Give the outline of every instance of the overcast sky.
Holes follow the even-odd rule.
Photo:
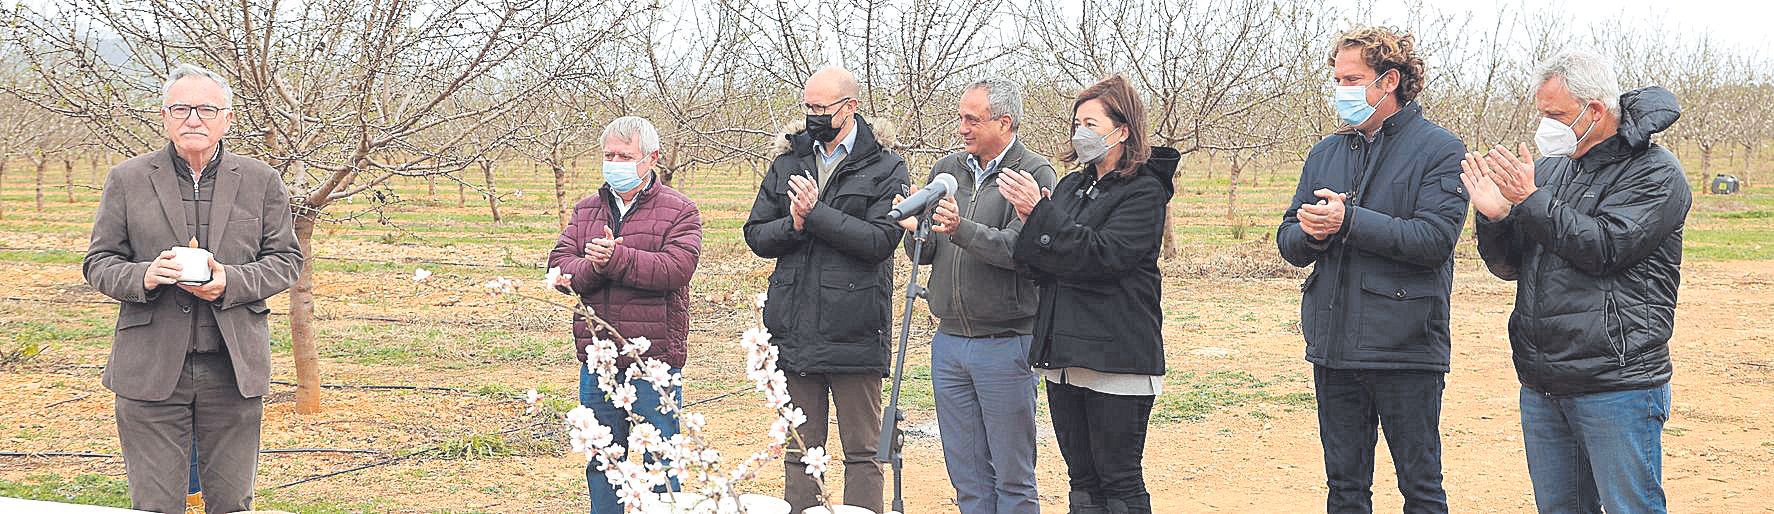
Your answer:
[[[1705,31],[1717,41],[1734,48],[1774,50],[1774,32],[1767,27],[1774,18],[1774,1],[1760,0],[1419,0],[1436,11],[1453,14],[1471,12],[1478,28],[1489,26],[1495,19],[1490,15],[1500,6],[1508,6],[1510,11],[1544,8],[1568,16],[1573,25],[1586,26],[1587,22],[1623,16],[1628,20],[1657,21],[1663,29],[1688,32]],[[1403,25],[1410,0],[1324,0],[1324,4],[1332,6],[1341,13],[1350,14],[1372,2],[1374,19],[1384,24]],[[53,0],[21,0],[26,5],[39,7],[56,4]],[[0,4],[9,7],[19,4],[20,0],[0,0]]]
[[[1529,9],[1544,7],[1556,12],[1564,13],[1573,24],[1583,26],[1585,22],[1620,17],[1629,21],[1658,22],[1664,30],[1691,32],[1704,31],[1712,35],[1716,41],[1737,48],[1757,48],[1774,50],[1774,37],[1770,37],[1770,22],[1774,22],[1774,2],[1763,0],[1551,0],[1531,2]],[[1500,6],[1508,6],[1510,11],[1520,11],[1522,4],[1521,0],[1421,0],[1424,4],[1438,11],[1450,13],[1472,12],[1477,27],[1488,27],[1496,20],[1490,14]],[[1374,15],[1388,24],[1401,25],[1409,4],[1404,0],[1376,0]],[[1340,12],[1351,12],[1366,3],[1359,0],[1328,0],[1327,4],[1334,5]]]

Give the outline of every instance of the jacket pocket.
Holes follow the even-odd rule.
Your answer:
[[[845,343],[874,343],[881,332],[885,321],[882,317],[883,306],[879,300],[878,276],[873,272],[828,271],[821,272],[818,294],[819,333],[825,341]]]
[[[779,337],[787,336],[793,325],[788,323],[792,318],[793,307],[795,298],[794,291],[795,278],[793,269],[788,269],[778,277],[774,276],[769,279],[766,302],[762,314],[765,330]]]
[[[873,204],[874,198],[871,191],[865,189],[863,185],[855,183],[858,179],[866,179],[866,177],[851,176],[845,183],[836,185],[840,188],[830,193],[829,198],[823,201],[831,206],[848,215],[864,219],[868,218],[868,209]]]
[[[1307,356],[1324,357],[1326,352],[1324,335],[1320,329],[1321,323],[1321,317],[1318,312],[1320,303],[1311,293],[1312,288],[1319,278],[1319,273],[1315,270],[1302,281],[1300,287],[1301,291],[1299,313],[1300,332],[1307,345]]]
[[[138,305],[125,303],[120,310],[116,330],[120,331],[149,324],[153,318],[154,304],[148,304]]]
[[[1357,347],[1364,350],[1419,352],[1429,352],[1429,327],[1434,318],[1435,305],[1439,296],[1435,287],[1438,278],[1433,272],[1398,276],[1379,274],[1369,274],[1363,277],[1360,321],[1361,329]]]
[[[1620,313],[1620,308],[1612,292],[1605,292],[1604,297],[1604,316],[1603,323],[1609,346],[1613,352],[1612,356],[1620,366],[1625,366],[1627,361],[1626,348],[1627,327]]]
[[[985,321],[1006,321],[1034,316],[1035,306],[1032,282],[1021,278],[1014,272],[993,266],[977,260],[964,259],[957,253],[956,258],[962,261],[947,287],[953,288],[954,307],[961,311],[956,313],[970,318]],[[1030,292],[1022,292],[1022,288],[1031,288]],[[1028,298],[1027,304],[1022,298]]]

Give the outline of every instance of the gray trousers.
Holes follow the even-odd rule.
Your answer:
[[[875,461],[882,420],[882,377],[877,374],[811,374],[804,376],[789,374],[787,378],[787,387],[794,405],[802,409],[808,421],[796,430],[798,434],[811,447],[827,446],[829,408],[835,407],[842,449],[843,476],[842,503],[883,512],[883,464]],[[807,473],[800,450],[791,438],[785,460],[785,498],[796,513],[818,504],[818,486]],[[835,465],[841,455],[827,448],[827,454],[832,456]]]
[[[931,370],[934,397],[944,457],[950,481],[957,493],[957,504],[963,514],[1032,514],[1040,512],[1035,475],[1036,452],[1036,406],[1038,377],[1031,368],[1027,357],[1032,337],[968,338],[938,332],[932,343]]]
[[[238,391],[232,365],[226,353],[188,353],[178,382],[169,399],[149,402],[116,397],[115,412],[133,509],[166,513],[185,513],[192,442],[195,437],[199,459],[198,466],[207,512],[214,514],[251,510],[263,408],[261,397],[243,398]]]

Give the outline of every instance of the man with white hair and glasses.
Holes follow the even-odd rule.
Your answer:
[[[188,63],[174,68],[165,81],[160,111],[167,147],[122,162],[108,173],[82,270],[92,288],[120,302],[113,347],[101,382],[115,393],[115,413],[132,505],[140,511],[185,512],[190,452],[195,450],[208,513],[251,511],[264,401],[269,384],[270,344],[266,299],[289,288],[298,277],[303,257],[293,232],[289,196],[277,170],[260,161],[226,151],[221,142],[233,120],[232,94],[223,76]],[[176,247],[197,259],[182,259]]]
[[[1540,513],[1665,512],[1666,501],[1661,482],[1661,433],[1671,411],[1671,339],[1680,273],[1682,230],[1692,197],[1681,165],[1673,154],[1650,139],[1671,126],[1681,115],[1674,95],[1661,87],[1646,87],[1621,94],[1613,67],[1599,55],[1582,50],[1556,54],[1540,67],[1534,100],[1542,118],[1534,140],[1541,156],[1536,160],[1524,143],[1513,150],[1500,146],[1483,155],[1467,154],[1461,176],[1478,214],[1478,250],[1492,273],[1519,286],[1508,328],[1520,390],[1521,421],[1530,475]]]

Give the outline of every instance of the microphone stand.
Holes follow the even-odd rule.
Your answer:
[[[906,287],[904,308],[899,334],[897,357],[889,402],[883,413],[883,420],[874,461],[890,464],[893,470],[893,481],[894,493],[891,507],[894,512],[905,512],[903,500],[903,457],[901,450],[903,434],[899,429],[899,423],[905,420],[904,412],[898,408],[904,372],[913,307],[917,298],[924,296],[925,289],[918,284],[918,259],[929,236],[935,204],[918,215],[918,225],[914,233],[913,264]]]

